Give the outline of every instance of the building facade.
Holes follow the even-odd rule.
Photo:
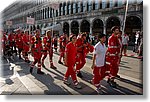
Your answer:
[[[19,27],[23,29],[30,29],[32,31],[36,29],[40,29],[42,30],[43,28],[50,27],[57,24],[61,25],[63,32],[68,34],[72,33],[77,34],[81,32],[87,32],[95,35],[99,33],[103,33],[107,35],[111,34],[111,27],[116,25],[123,29],[124,25],[125,23],[125,31],[126,33],[131,34],[135,32],[136,31],[142,31],[143,29],[143,1],[141,0],[129,0],[128,10],[127,14],[125,18],[126,5],[127,1],[125,0],[63,0],[58,2],[59,6],[57,9],[53,9],[52,4],[56,3],[49,0],[27,0],[23,2],[19,1],[15,2],[8,7],[2,12],[3,20],[3,27],[5,31],[13,30]],[[29,25],[26,23],[27,17],[30,17],[35,19],[35,24],[33,25]],[[6,25],[7,20],[12,21],[12,25]],[[124,18],[126,21],[124,24]]]

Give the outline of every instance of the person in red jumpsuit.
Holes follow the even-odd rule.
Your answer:
[[[112,30],[112,35],[109,37],[108,42],[108,47],[106,55],[107,55],[107,59],[106,60],[109,64],[108,68],[110,72],[108,79],[108,81],[107,81],[112,87],[116,87],[117,83],[116,85],[116,81],[115,83],[114,80],[118,72],[119,66],[119,58],[120,60],[119,56],[120,50],[120,45],[117,35],[119,33],[120,29],[118,26],[113,26],[111,30]]]
[[[120,46],[119,55],[119,64],[120,64],[122,56],[122,45],[123,47],[122,40],[122,31],[120,31],[117,36],[119,41]],[[117,74],[116,77],[119,78],[120,78],[120,75]]]
[[[65,48],[68,42],[68,39],[66,34],[65,33],[60,37],[59,41],[60,51],[60,55],[58,63],[61,64],[63,64],[61,60],[62,60],[62,57],[64,61],[64,56]]]
[[[25,61],[25,62],[30,63],[28,56],[28,54],[30,46],[30,40],[29,31],[25,31],[25,34],[23,36],[23,47],[24,55],[25,59],[24,57]]]
[[[77,54],[76,71],[78,77],[82,78],[83,77],[80,71],[82,69],[86,62],[86,58],[85,60],[87,53],[90,52],[88,51],[93,52],[94,48],[94,47],[89,44],[86,40],[86,34],[83,34],[79,37],[78,38],[76,42],[77,52]]]
[[[41,71],[41,64],[42,50],[42,41],[40,37],[40,31],[38,28],[35,33],[35,37],[33,38],[32,39],[32,44],[31,48],[32,50],[32,54],[34,58],[34,60],[31,65],[30,68],[30,73],[32,73],[33,69],[33,68],[37,62],[38,64],[37,74],[43,74],[45,73]]]
[[[56,53],[57,51],[58,39],[56,35],[55,36],[53,39],[53,43],[55,51]]]
[[[53,69],[58,69],[54,66],[52,58],[53,57],[53,53],[52,40],[52,31],[50,30],[49,29],[46,33],[46,35],[43,39],[43,54],[44,56],[42,58],[42,67],[46,68],[44,64],[44,61],[47,56],[48,53],[49,55],[50,67]]]
[[[14,37],[13,33],[10,33],[8,36],[9,48],[10,46],[11,52],[13,52],[14,39]]]
[[[21,30],[17,30],[16,35],[17,36],[16,39],[16,45],[18,49],[19,59],[21,59],[21,53],[23,50],[23,38],[22,40],[23,36],[23,32],[22,34]]]
[[[70,75],[72,79],[75,87],[79,89],[81,88],[81,87],[78,82],[77,79],[76,74],[74,68],[74,67],[76,63],[76,55],[77,53],[75,44],[76,40],[76,35],[70,35],[70,42],[66,45],[65,52],[65,63],[67,67],[68,67],[66,72],[64,76],[64,84],[70,85],[71,84],[67,81]]]

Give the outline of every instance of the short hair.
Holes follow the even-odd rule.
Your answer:
[[[46,33],[46,37],[50,31],[50,35],[52,35],[52,31],[51,30],[47,30]]]
[[[36,34],[39,30],[40,33],[40,29],[36,29],[35,32]]]
[[[86,34],[83,33],[81,36],[83,39],[84,35],[86,38]]]
[[[112,32],[116,30],[117,29],[121,30],[119,29],[121,28],[117,26],[113,26],[111,29]]]
[[[73,34],[71,34],[69,38],[69,41],[72,41],[72,38],[77,35]]]
[[[98,37],[100,39],[104,37],[105,36],[107,35],[104,34],[99,34]]]

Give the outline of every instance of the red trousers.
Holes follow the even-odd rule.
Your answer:
[[[53,50],[49,51],[48,52],[49,52],[49,56],[50,66],[53,66],[52,58],[53,56]],[[43,53],[42,62],[43,65],[44,63],[44,61],[47,56],[48,53],[47,52],[47,51],[46,49]]]
[[[93,76],[94,74],[93,79],[92,81],[95,86],[98,87],[100,86],[100,81],[105,77],[105,73],[106,69],[105,66],[100,67],[96,67],[96,65],[93,70]]]
[[[60,58],[64,58],[65,50],[66,49],[62,48],[60,50]]]
[[[77,63],[76,64],[76,71],[78,72],[82,69],[86,62],[85,55],[82,53],[78,53],[77,56],[77,60],[76,58]]]
[[[74,69],[74,65],[68,65],[67,71],[64,77],[64,80],[67,80],[69,77],[70,75],[74,83],[78,82],[77,81],[77,79],[76,74]]]
[[[108,67],[107,65],[107,70],[109,70],[111,75],[114,77],[117,75],[119,68],[119,59],[120,61],[119,57],[115,56],[110,56],[106,59],[108,63],[109,61],[110,65]]]
[[[34,67],[37,62],[38,64],[38,69],[42,70],[41,69],[41,54],[38,55],[38,56],[35,54],[34,53],[35,57],[34,55],[34,60],[32,64],[31,63],[31,68],[33,68]]]

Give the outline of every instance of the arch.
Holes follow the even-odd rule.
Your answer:
[[[64,22],[63,25],[63,32],[67,34],[69,37],[69,23],[68,22]]]
[[[131,16],[127,16],[126,21],[125,25],[126,23],[125,28],[125,32],[131,34],[137,31],[141,31],[143,23],[142,25],[142,21],[138,16],[130,15]]]
[[[36,30],[36,26],[34,25],[33,24],[33,29],[31,30],[35,31]]]
[[[135,43],[134,40],[133,41],[136,31],[142,31],[142,27],[143,25],[141,20],[138,16],[130,15],[132,16],[127,16],[125,26],[125,30],[124,31],[127,35],[128,33],[129,39],[129,45],[131,45]]]
[[[119,17],[113,16],[111,17],[109,17],[106,21],[106,34],[110,34],[109,35],[113,32],[111,32],[111,28],[114,26],[119,26],[120,28],[121,24]]]
[[[86,20],[82,20],[80,27],[80,31],[83,32],[88,32],[89,34],[90,30],[90,23]]]
[[[41,26],[37,25],[37,29],[40,29],[40,27]]]
[[[79,23],[76,21],[72,21],[71,24],[71,33],[78,35],[79,31]]]
[[[104,25],[102,20],[100,19],[94,19],[93,22],[92,26],[93,24],[92,29],[92,31],[94,35],[98,35],[96,34],[101,33],[102,35],[104,28],[103,30]]]

